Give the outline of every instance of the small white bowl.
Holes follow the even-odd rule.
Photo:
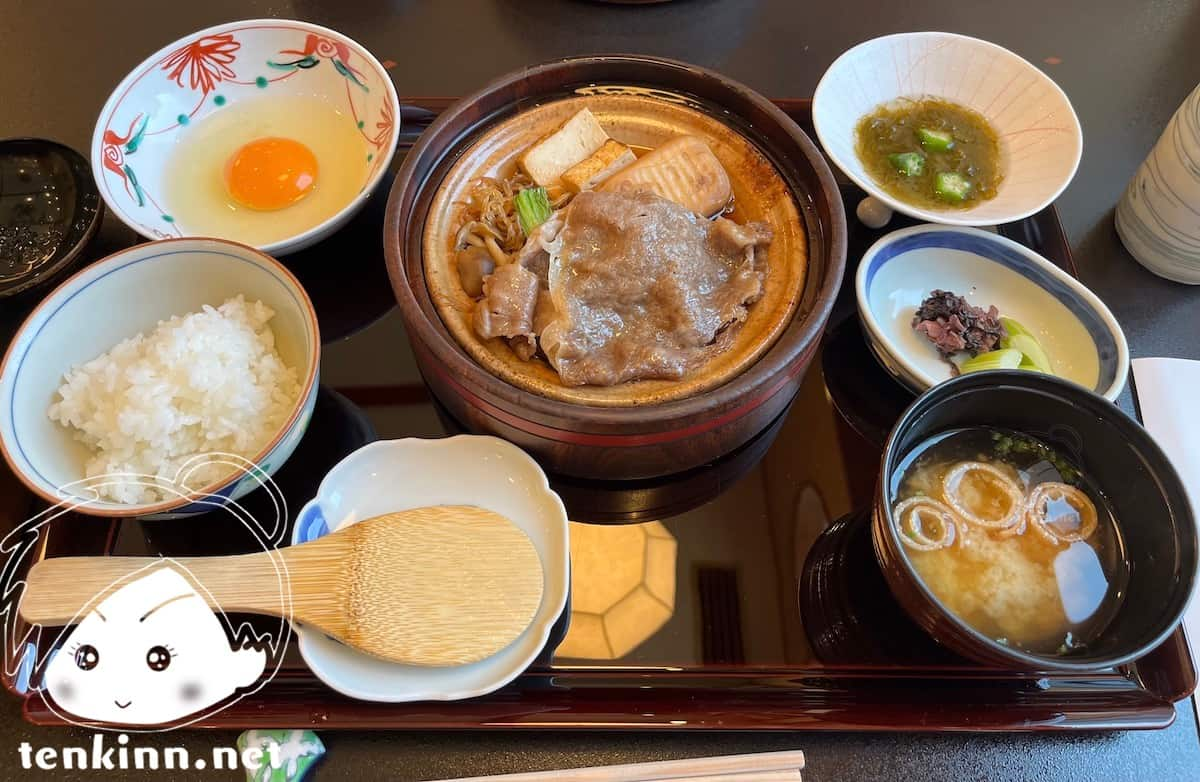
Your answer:
[[[938,32],[918,32],[890,35],[866,41],[843,53],[828,69],[818,84],[813,100],[813,121],[819,140],[832,161],[856,184],[895,210],[921,220],[951,225],[994,225],[1023,219],[1045,208],[1066,188],[1076,172],[1082,154],[1082,130],[1066,94],[1042,71],[1014,53],[989,42],[957,34]],[[926,209],[903,203],[882,190],[863,166],[855,151],[857,123],[881,105],[902,97],[942,97],[983,114],[1000,136],[1004,178],[995,197],[963,209]]]
[[[146,243],[122,250],[81,270],[49,294],[29,316],[14,337],[0,367],[0,449],[15,475],[31,490],[52,504],[70,497],[87,498],[77,483],[84,480],[88,451],[67,428],[48,418],[47,411],[67,369],[103,354],[123,340],[153,329],[159,321],[194,312],[242,294],[249,300],[261,300],[277,313],[270,323],[280,355],[289,366],[297,368],[302,390],[287,420],[265,448],[251,460],[262,473],[273,474],[292,453],[308,424],[316,398],[320,347],[319,327],[313,305],[298,280],[277,261],[253,248],[222,240],[198,238]],[[213,510],[213,503],[240,498],[260,484],[253,470],[239,473],[179,499],[153,504],[128,504],[90,500],[77,509],[83,514],[111,517],[179,518]]]
[[[516,446],[496,437],[464,435],[441,439],[406,439],[372,442],[343,459],[324,478],[315,497],[300,510],[293,529],[292,544],[308,542],[350,524],[391,512],[432,505],[472,505],[501,513],[527,533],[538,551],[544,574],[543,600],[532,622],[514,642],[490,658],[468,665],[445,667],[424,667],[393,663],[359,653],[317,631],[297,625],[300,652],[314,674],[333,689],[356,699],[385,702],[464,699],[489,693],[509,683],[534,661],[546,644],[555,623],[565,608],[569,587],[568,521],[564,505],[535,461]]]
[[[926,225],[902,229],[885,235],[864,254],[855,279],[858,312],[869,347],[884,369],[917,394],[952,377],[951,369],[928,340],[912,328],[912,319],[921,301],[935,289],[950,290],[978,306],[995,305],[1002,315],[1016,319],[1037,336],[1054,364],[1055,373],[1114,401],[1126,385],[1129,365],[1128,343],[1116,318],[1102,301],[1079,281],[1043,257],[1016,242],[990,232],[973,228]]]
[[[227,23],[196,32],[164,47],[143,61],[116,87],[100,113],[92,139],[91,163],[102,197],[112,213],[133,230],[150,239],[196,235],[164,200],[166,166],[182,131],[226,107],[244,102],[299,95],[325,99],[348,111],[357,120],[369,165],[359,193],[335,215],[301,233],[258,248],[272,255],[296,252],[337,231],[364,205],[388,168],[400,133],[399,99],[387,71],[363,46],[335,31],[305,22],[282,19],[263,19]]]

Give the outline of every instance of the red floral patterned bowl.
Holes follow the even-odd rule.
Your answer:
[[[300,21],[265,19],[229,23],[199,31],[168,45],[145,60],[118,85],[102,109],[92,138],[91,161],[102,197],[113,213],[132,229],[150,239],[195,235],[182,216],[175,214],[166,196],[168,162],[187,127],[241,102],[300,95],[326,100],[355,120],[368,158],[364,180],[355,197],[330,218],[296,235],[258,247],[266,253],[283,254],[299,250],[338,230],[366,201],[389,166],[399,135],[399,103],[392,81],[382,65],[362,46],[336,31]]]

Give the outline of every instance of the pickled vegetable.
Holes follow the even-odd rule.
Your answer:
[[[960,373],[965,374],[982,371],[1002,369],[1018,369],[1023,357],[1021,350],[1013,349],[999,349],[978,355],[963,362],[959,367]]]

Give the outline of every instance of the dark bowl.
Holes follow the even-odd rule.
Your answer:
[[[997,371],[966,375],[933,387],[908,408],[893,430],[884,451],[872,527],[875,553],[890,589],[907,613],[940,643],[958,653],[985,664],[1004,668],[1079,672],[1113,667],[1133,661],[1161,644],[1179,624],[1192,590],[1197,568],[1197,532],[1185,488],[1165,454],[1139,424],[1108,401],[1081,386],[1058,378],[1025,371]],[[897,532],[888,495],[888,481],[905,455],[927,438],[947,430],[981,426],[1003,428],[1027,434],[1052,445],[1081,468],[1111,502],[1125,544],[1130,573],[1124,599],[1113,620],[1083,652],[1061,657],[1035,655],[996,642],[971,628],[943,607],[913,570]]]
[[[683,472],[708,463],[748,442],[787,409],[817,348],[839,287],[845,265],[846,223],[840,194],[828,165],[809,137],[776,106],[747,87],[706,69],[676,61],[633,55],[603,55],[572,58],[524,68],[502,77],[450,107],[423,134],[405,160],[390,194],[384,233],[388,269],[404,323],[423,376],[435,397],[469,430],[504,437],[530,452],[552,472],[584,478],[643,479]],[[726,383],[690,397],[657,404],[621,408],[592,406],[550,398],[510,384],[477,363],[449,332],[432,300],[425,278],[422,239],[430,205],[447,171],[475,139],[495,124],[530,107],[585,90],[633,88],[643,93],[648,86],[668,100],[681,100],[701,106],[749,139],[775,166],[796,201],[808,238],[808,271],[795,313],[773,345],[750,367]]]
[[[0,141],[0,298],[16,295],[49,284],[69,270],[93,237],[102,219],[103,208],[89,164],[83,156],[63,144],[43,139],[15,138]]]

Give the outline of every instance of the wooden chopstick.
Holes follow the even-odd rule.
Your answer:
[[[680,778],[668,778],[665,782],[802,782],[801,772],[797,769],[790,770],[779,770],[756,772],[737,772],[729,774]],[[638,782],[660,782],[661,778]]]
[[[543,782],[548,779],[564,782],[658,782],[668,780],[672,782],[798,782],[804,763],[803,751],[774,752],[699,758],[538,772],[441,780],[437,782]]]

